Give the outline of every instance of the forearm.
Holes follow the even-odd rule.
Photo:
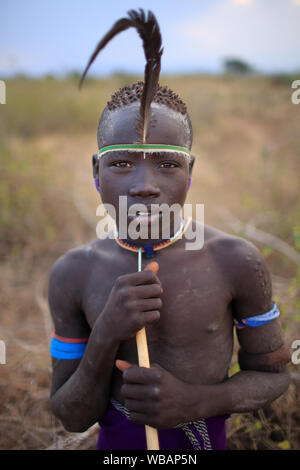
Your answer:
[[[206,386],[206,390],[202,397],[207,396],[207,400],[203,400],[197,403],[197,387],[195,387],[192,394],[193,398],[191,405],[192,413],[195,416],[191,419],[201,418],[226,414],[247,412],[262,408],[276,399],[285,392],[289,385],[290,381],[288,371],[283,371],[278,373],[249,371],[241,371],[230,378],[219,384]]]
[[[111,378],[115,360],[119,345],[119,342],[110,335],[106,329],[100,318],[96,323],[92,331],[83,357],[80,362],[79,366],[66,382],[57,390],[51,398],[51,407],[53,412],[62,422],[65,428],[71,432],[81,432],[85,430],[101,418],[106,409],[110,393]]]

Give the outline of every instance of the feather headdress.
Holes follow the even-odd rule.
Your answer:
[[[98,44],[87,65],[82,75],[79,86],[80,88],[88,71],[88,70],[98,54],[107,44],[111,39],[121,32],[126,30],[131,27],[136,29],[143,42],[143,47],[145,55],[146,61],[144,76],[144,85],[140,107],[140,116],[138,117],[137,130],[140,136],[142,143],[146,143],[147,133],[151,118],[151,103],[157,90],[161,64],[161,57],[163,50],[160,29],[154,14],[150,11],[146,14],[141,8],[139,11],[131,10],[128,13],[128,18],[123,18],[117,21]]]

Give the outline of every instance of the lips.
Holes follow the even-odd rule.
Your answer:
[[[161,215],[161,212],[151,210],[151,206],[147,207],[146,205],[147,211],[138,211],[140,210],[134,211],[130,210],[136,213],[128,214],[128,218],[131,220],[135,220],[136,222],[143,223],[154,223],[158,221]]]
[[[145,212],[137,211],[136,215],[137,214],[139,216],[147,216],[151,215],[151,214],[150,210],[149,212]]]
[[[142,213],[138,213],[135,215],[129,216],[130,219],[140,223],[147,223],[149,224],[154,223],[158,221],[160,217],[160,214]]]

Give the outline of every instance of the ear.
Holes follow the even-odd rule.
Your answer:
[[[191,155],[191,160],[189,164],[189,173],[191,177],[192,173],[192,172],[195,160],[195,156],[193,155]]]
[[[98,155],[96,154],[94,154],[92,158],[93,174],[94,181],[96,189],[100,195],[99,178],[99,162]]]
[[[92,159],[93,174],[93,178],[98,178],[99,176],[99,163],[98,154],[93,154]]]

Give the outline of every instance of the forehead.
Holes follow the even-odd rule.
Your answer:
[[[190,139],[190,130],[187,119],[184,115],[167,107],[167,106],[155,103],[151,103],[151,123],[148,129],[147,143],[166,144],[181,146],[186,146]],[[139,103],[134,103],[123,108],[107,112],[102,117],[99,131],[101,135],[102,145],[104,146],[118,144],[128,144],[140,141],[140,137],[136,129],[137,125],[137,120],[139,116]]]

